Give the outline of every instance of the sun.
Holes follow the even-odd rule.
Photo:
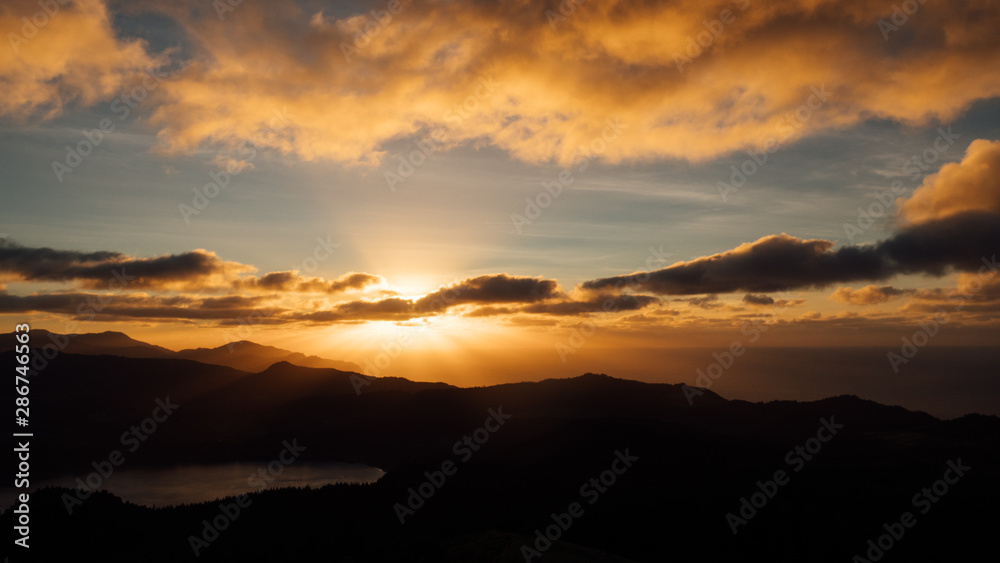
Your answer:
[[[403,321],[369,321],[353,325],[341,326],[335,331],[328,332],[328,354],[335,353],[339,358],[356,363],[368,375],[384,376],[389,375],[405,377],[407,373],[402,366],[412,362],[415,356],[424,356],[430,354],[439,358],[457,359],[462,349],[477,337],[470,333],[465,319],[451,315],[445,314],[439,316],[416,318]]]
[[[435,290],[442,285],[441,280],[436,277],[429,274],[405,274],[403,275],[386,277],[386,289],[397,292],[399,297],[409,299],[418,299]]]

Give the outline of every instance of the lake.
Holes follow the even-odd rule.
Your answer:
[[[193,465],[168,468],[123,468],[115,470],[100,487],[131,503],[152,507],[173,506],[182,504],[208,502],[216,499],[260,490],[287,487],[321,487],[328,484],[347,483],[369,483],[377,481],[385,473],[380,469],[360,464],[336,463],[298,463],[283,467],[275,476],[267,472],[267,463],[233,463],[229,464]],[[77,488],[76,477],[87,478],[83,476],[67,476],[39,481],[32,480],[31,491],[50,486]],[[0,505],[6,509],[14,504],[18,494],[25,490],[6,487],[0,490]]]

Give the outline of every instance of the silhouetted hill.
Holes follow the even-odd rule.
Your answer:
[[[330,369],[304,367],[281,360],[258,373],[250,374],[215,390],[211,396],[206,397],[199,403],[236,412],[259,412],[278,409],[299,401],[313,402],[343,396],[355,397],[357,393],[355,386],[358,381],[366,383],[370,380],[356,373]],[[397,391],[403,393],[415,393],[422,390],[450,388],[448,384],[415,382],[400,378],[375,378],[367,385],[357,384],[360,390]]]
[[[350,371],[360,371],[361,367],[350,362],[331,360],[258,344],[248,341],[238,341],[214,348],[206,348],[186,349],[176,352],[176,357],[214,364],[223,365],[250,372],[260,372],[276,362],[286,362],[300,366],[319,368],[326,368]]]
[[[259,372],[273,364],[282,361],[305,367],[325,368],[359,372],[361,367],[350,362],[327,359],[246,341],[234,342],[214,348],[198,348],[175,351],[134,339],[123,333],[110,331],[101,333],[73,334],[69,335],[54,333],[41,329],[32,329],[32,346],[37,349],[51,344],[62,353],[89,355],[111,355],[132,358],[163,358],[186,359],[209,364],[221,365],[248,372]],[[0,336],[0,352],[11,351],[16,343],[12,333]]]
[[[166,358],[176,354],[172,350],[137,340],[133,339],[124,333],[109,331],[98,333],[76,334],[69,335],[54,333],[41,329],[31,329],[31,343],[33,348],[40,349],[45,346],[50,345],[55,347],[62,353],[93,355],[107,354],[138,358]],[[9,333],[0,336],[0,352],[5,352],[13,349],[16,344],[13,334]]]

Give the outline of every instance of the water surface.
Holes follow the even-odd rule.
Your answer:
[[[267,463],[233,463],[229,464],[193,465],[168,468],[117,468],[98,489],[106,490],[131,503],[152,507],[175,506],[180,504],[209,502],[216,499],[270,488],[293,487],[321,487],[328,484],[347,483],[370,483],[378,480],[384,473],[381,469],[359,464],[337,463],[297,463],[269,472]],[[79,488],[75,478],[86,479],[86,475],[68,476],[32,482],[32,490],[49,486]],[[24,493],[23,489],[3,488],[0,492],[0,505],[6,508],[14,504],[18,493]]]

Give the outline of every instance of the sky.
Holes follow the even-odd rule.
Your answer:
[[[117,331],[174,349],[217,346],[244,339],[357,363],[370,372],[477,385],[603,370],[615,375],[695,381],[695,369],[670,370],[670,350],[709,349],[684,365],[705,367],[732,347],[880,347],[877,373],[899,374],[924,346],[996,346],[1000,287],[995,256],[1000,240],[1000,7],[988,0],[887,2],[874,0],[491,2],[147,2],[12,0],[0,5],[0,274],[0,319],[63,333]]]

